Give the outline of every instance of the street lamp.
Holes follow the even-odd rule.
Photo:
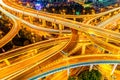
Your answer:
[[[62,11],[64,15],[66,14],[66,10],[64,8]]]
[[[75,16],[75,9],[72,10],[72,11]]]
[[[52,7],[52,12],[55,13],[55,9],[53,8]]]

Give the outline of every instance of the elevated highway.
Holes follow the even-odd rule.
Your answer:
[[[116,64],[120,62],[120,58],[119,55],[107,54],[101,54],[103,55],[99,54],[95,54],[97,55],[89,55],[77,56],[65,58],[55,61],[52,63],[47,64],[49,65],[42,67],[38,67],[42,65],[38,62],[37,66],[35,68],[35,65],[28,68],[27,72],[24,72],[24,75],[22,72],[22,75],[17,74],[19,75],[19,78],[16,74],[16,78],[15,77],[11,79],[15,80],[13,79],[18,79],[24,78],[25,80],[26,76],[28,79],[27,74],[28,76],[28,73],[30,78],[30,73],[33,74],[34,72],[34,76],[36,74],[41,74],[39,75],[34,77],[29,80],[34,80],[42,78],[46,76],[62,70],[67,70],[69,68],[73,68],[81,66],[89,66],[91,64],[95,65],[102,64],[107,64],[105,63],[109,64],[113,64],[117,63]],[[36,70],[36,72],[33,71]]]
[[[28,71],[29,71],[31,69],[32,70],[36,70],[35,67],[37,67],[37,69],[41,69],[37,71],[39,72],[43,70],[43,68],[39,68],[38,67],[34,65],[35,66],[31,68],[29,66],[28,70],[26,69],[24,73],[24,70],[21,75],[20,74],[20,73],[15,76],[17,77],[15,78],[15,77],[11,79],[21,79],[19,78],[23,77],[21,78],[26,78],[26,75],[31,72],[26,72]],[[102,63],[100,59],[100,62],[99,62],[95,64],[101,63],[99,64],[108,63],[112,64],[112,60],[111,62],[112,58],[111,60],[107,62],[108,61],[102,61]],[[53,73],[46,72],[45,75],[52,74]],[[36,75],[35,74],[37,75],[39,73],[36,72],[32,74]],[[49,63],[47,66],[53,67],[51,66],[52,62],[49,66]],[[102,42],[100,41],[93,41],[95,42]],[[57,72],[60,70],[58,69],[59,70],[54,70]],[[33,79],[32,77],[32,80],[37,79],[35,78]],[[112,49],[110,49],[108,50],[112,51]],[[67,69],[65,66],[64,70],[66,68]],[[54,71],[50,71],[53,72],[54,74]],[[113,51],[115,51],[114,48]],[[42,65],[38,66],[40,67]],[[114,61],[113,64],[115,63]],[[62,68],[61,66],[60,69]],[[96,40],[98,40],[97,38]],[[98,43],[96,43],[98,44],[100,43]],[[109,46],[107,47],[109,48]],[[106,47],[105,49],[107,49]],[[102,55],[104,55],[103,53]],[[92,62],[91,64],[93,64]],[[57,66],[59,66],[58,64]],[[18,77],[17,75],[18,75],[19,75]],[[94,38],[93,37],[93,39],[94,39]],[[102,44],[100,44],[100,45],[101,45]],[[105,43],[105,45],[106,45],[106,44]],[[108,44],[107,43],[107,45],[108,45]],[[116,52],[117,52],[117,51],[116,50]],[[111,54],[110,53],[110,55],[111,55]],[[96,56],[95,55],[95,57],[96,57]],[[98,57],[97,56],[97,58],[98,58]],[[106,58],[107,60],[107,57]],[[103,60],[104,60],[104,59],[103,58]],[[88,59],[88,61],[89,61],[89,60]],[[56,62],[55,61],[55,63],[56,63]],[[90,65],[90,64],[89,63],[89,65]],[[78,66],[77,65],[77,67],[78,67]],[[49,69],[48,68],[48,70],[49,70]],[[49,74],[47,74],[47,73],[48,73]],[[30,74],[29,75],[30,77]],[[25,76],[24,77],[24,75],[25,75]],[[42,76],[43,78],[43,75]],[[38,79],[38,76],[37,77]],[[40,76],[39,75],[39,77],[40,77]],[[44,77],[45,77],[45,76],[44,75]],[[27,76],[27,78],[28,78],[28,77]],[[26,70],[27,70],[27,71],[26,71]]]
[[[27,25],[32,28],[38,30],[40,30],[53,33],[61,33],[59,32],[64,33],[71,33],[71,31],[69,30],[60,30],[50,29],[38,26],[37,26],[26,21],[21,19],[22,18],[19,18],[9,13],[1,7],[0,6],[0,10],[5,12],[6,13],[10,14],[9,15],[17,20],[18,20],[26,25]],[[41,26],[42,26],[42,25],[41,24]]]
[[[3,11],[4,14],[12,20],[9,20],[13,22],[11,22],[13,25],[9,32],[1,39],[0,40],[0,49],[2,47],[10,41],[11,41],[12,37],[13,39],[14,37],[18,32],[20,28],[19,27],[17,23],[18,23],[16,20],[7,13]]]
[[[74,20],[78,19],[76,18],[80,19],[85,19],[85,21],[85,22],[88,21],[88,20],[98,16],[106,14],[111,12],[115,10],[114,9],[112,10],[111,10],[104,12],[96,14],[91,14],[93,15],[89,14],[91,15],[64,15],[52,13],[49,13],[41,11],[37,12],[39,11],[32,9],[28,8],[18,5],[17,4],[14,0],[13,0],[12,4],[10,0],[3,0],[4,3],[12,7],[18,7],[22,9],[23,9],[23,7],[26,12],[30,11],[28,12],[34,12],[36,14],[43,13],[44,14],[48,14],[54,16],[56,16],[64,18],[72,18]],[[76,0],[74,1],[80,2],[82,1]],[[83,21],[84,21],[84,20],[81,20]]]
[[[20,55],[24,54],[28,54],[26,53],[28,50],[29,53],[29,50],[36,50],[34,49],[39,50],[41,48],[47,47],[50,46],[54,45],[52,46],[59,44],[58,42],[65,42],[69,41],[70,37],[65,37],[61,38],[57,38],[49,40],[39,42],[32,44],[22,47],[15,49],[12,50],[4,53],[0,54],[0,61],[3,61],[5,59],[13,58]],[[25,51],[26,51],[26,52],[25,52]]]
[[[119,14],[120,10],[120,7],[119,7],[117,8],[116,8],[106,12],[104,12],[104,14],[99,15],[89,20],[88,20],[87,24],[90,24],[96,26],[100,24],[111,17],[117,14]]]
[[[16,76],[20,74],[21,73],[17,74]],[[34,66],[35,66],[35,65],[34,64]],[[28,69],[29,69],[29,68],[28,67]],[[24,74],[23,73],[23,75],[24,75]],[[14,75],[14,77],[15,77],[15,76]],[[19,77],[20,79],[20,76]],[[23,76],[22,77],[23,79]],[[17,78],[18,78],[18,77],[17,76]]]
[[[0,55],[1,57],[1,61],[4,61],[6,59],[10,61],[15,59],[18,58],[18,59],[22,56],[28,55],[28,57],[21,60],[20,58],[19,62],[17,59],[17,62],[12,63],[14,64],[9,64],[9,65],[0,69],[0,72],[1,70],[3,74],[0,75],[0,79],[4,76],[8,75],[7,76],[14,72],[15,72],[27,66],[37,62],[41,59],[42,60],[44,60],[48,57],[55,55],[57,55],[57,53],[59,50],[59,49],[63,48],[63,45],[64,47],[67,43],[69,39],[70,38],[64,38],[59,41],[58,39],[57,42],[54,40],[50,40],[42,42],[41,42],[34,44],[26,46],[25,47],[19,48],[15,50],[10,51],[6,53]],[[39,52],[40,49],[43,48],[46,47],[51,48],[44,51],[41,51]],[[60,53],[59,56],[62,56]],[[48,47],[51,46],[53,47]],[[22,65],[25,64],[24,66]],[[63,43],[62,41],[63,39]],[[59,42],[61,43],[58,43]],[[10,54],[11,53],[13,54]],[[32,61],[34,62],[31,62]]]
[[[90,40],[93,41],[94,43],[97,44],[98,46],[102,46],[102,48],[104,48],[105,50],[112,52],[113,54],[118,54],[118,51],[120,49],[119,47],[117,47],[108,43],[106,41],[103,41],[96,37],[96,36],[89,36]],[[98,68],[101,71],[102,69],[105,69],[106,70],[106,73],[109,73],[109,74],[106,75],[108,77],[108,79],[112,77],[110,77],[111,74],[110,73],[113,73],[111,72],[112,71],[112,68],[111,69],[106,69],[104,68],[104,66],[103,67],[102,66],[99,66],[99,68]],[[119,71],[116,70],[114,71],[114,75],[117,76],[117,79],[119,79],[120,77],[119,77]],[[68,72],[60,72],[60,74],[58,74],[61,79],[63,75],[62,75],[62,73],[64,74],[68,74]],[[17,76],[17,79],[19,76],[22,76],[23,77],[22,74],[18,76]],[[100,62],[100,64],[104,64],[104,63]],[[66,75],[66,77],[63,78],[67,78],[67,75]],[[117,63],[114,63],[114,64],[117,64]],[[78,66],[78,67],[81,67],[81,66]],[[34,80],[34,79],[31,79],[31,80]],[[114,52],[115,50],[116,52]],[[102,53],[101,55],[103,55]],[[36,70],[35,68],[34,70]],[[68,70],[67,68],[66,70]],[[49,63],[48,66],[49,66]],[[42,69],[39,69],[42,70]],[[58,71],[55,71],[58,72]],[[110,54],[110,55],[112,55]],[[102,67],[102,69],[101,68]],[[88,59],[89,60],[89,59]],[[106,64],[106,63],[105,64]],[[92,64],[93,65],[93,64]],[[89,65],[88,66],[89,66]],[[47,73],[47,72],[46,72]],[[54,72],[53,72],[54,73]],[[105,73],[105,72],[104,72]],[[23,73],[24,74],[24,73]],[[51,73],[50,73],[51,74]],[[27,74],[26,75],[27,75]],[[37,75],[37,74],[36,74]],[[31,76],[32,77],[32,76]],[[28,78],[28,77],[27,77]],[[54,78],[53,78],[54,79]],[[56,78],[55,78],[56,79]],[[66,79],[65,80],[66,80]]]
[[[8,65],[8,66],[1,68],[0,71],[1,71],[3,72],[0,72],[4,74],[1,74],[0,79],[2,79],[4,77],[9,75],[9,76],[13,75],[14,72],[14,75],[16,71],[16,73],[18,72],[22,70],[22,72],[25,68],[26,70],[26,67],[37,63],[37,62],[41,60],[43,61],[47,61],[43,64],[46,64],[48,61],[45,60],[50,59],[49,61],[51,61],[51,62],[58,58],[63,57],[64,54],[60,53],[61,50],[65,50],[70,51],[70,48],[74,48],[74,47],[76,43],[77,42],[73,42],[71,38],[71,40],[67,42],[60,42],[59,39],[55,39],[57,40],[48,40],[47,42],[49,43],[45,44],[44,41],[41,45],[40,42],[38,45],[38,43],[31,45],[30,45],[26,47],[21,48],[16,50],[11,51],[7,53],[2,54],[1,57],[2,61],[4,61],[5,60]],[[30,53],[30,55],[34,55],[33,56],[26,58],[13,64],[12,65],[8,63],[8,61],[10,58],[14,58],[13,59],[18,56],[18,60],[20,56],[26,54],[27,52],[29,56]],[[40,52],[38,51],[41,47],[52,46],[50,45],[55,45],[54,46],[44,51]],[[76,34],[76,31],[73,31],[73,35],[75,35],[73,40],[77,39],[79,37]],[[33,52],[34,53],[28,52],[31,51],[32,48]],[[65,40],[66,41],[65,37],[64,39],[63,37],[63,41]],[[55,43],[53,44],[51,44],[51,42],[52,41],[53,41],[52,43]],[[60,45],[56,45],[55,42],[58,44]],[[21,65],[26,64],[23,66]],[[14,53],[12,54],[9,53]],[[61,38],[60,40],[62,40]],[[9,72],[8,70],[9,68]],[[76,36],[76,39],[75,37]],[[26,51],[27,50],[29,51]],[[9,56],[6,56],[7,55]],[[34,62],[31,62],[32,61]],[[21,66],[23,67],[20,67]]]
[[[117,26],[117,22],[119,19],[120,14],[116,14],[115,16],[111,17],[107,20],[103,22],[101,22],[101,23],[97,25],[97,27],[106,28],[106,26],[107,26],[112,23],[116,23]],[[105,26],[104,27],[104,25],[105,25]]]
[[[49,18],[50,16],[47,16],[47,18],[45,18],[41,16],[42,18],[47,20],[47,18],[49,18],[49,21],[54,21],[55,23],[59,23],[60,24],[61,22],[64,22],[62,23],[63,25],[70,26],[71,28],[77,29],[77,30],[80,30],[80,31],[86,30],[86,33],[88,31],[89,34],[91,34],[90,31],[92,31],[95,32],[98,35],[102,36],[102,34],[99,34],[103,32],[106,33],[105,36],[108,36],[110,38],[114,37],[114,39],[113,40],[118,41],[119,39],[118,40],[116,38],[120,38],[118,37],[119,36],[119,33],[115,33],[111,31],[103,30],[104,29],[94,28],[94,26],[84,25],[82,23],[73,22],[69,20],[66,20],[61,18],[60,19],[59,18],[58,19],[53,17],[52,18]],[[46,17],[45,15],[42,15]],[[119,53],[119,50],[118,50],[118,53]],[[52,19],[52,20],[50,20],[50,19]],[[72,24],[69,24],[72,23]],[[75,26],[73,27],[73,26]],[[88,28],[86,29],[86,28]],[[81,30],[81,29],[83,29]],[[91,30],[91,29],[93,29]],[[113,36],[111,37],[111,36]],[[25,13],[25,12],[24,12]],[[63,21],[62,20],[63,20]],[[71,26],[70,25],[71,25]],[[90,27],[90,28],[89,28]],[[90,31],[89,30],[90,30]],[[103,34],[104,35],[104,34]],[[95,41],[94,41],[95,42]],[[115,51],[115,50],[114,50]]]
[[[5,5],[1,2],[4,6],[6,6],[6,7],[19,12],[22,13],[33,16],[39,18],[52,22],[57,23],[55,24],[59,24],[70,27],[71,28],[79,30],[84,32],[85,30],[87,33],[91,33],[89,32],[92,31],[97,35],[99,35],[113,39],[117,41],[119,41],[118,37],[119,39],[119,36],[116,36],[120,34],[118,33],[117,33],[110,31],[98,28],[93,26],[87,25],[73,21],[69,20],[54,16],[49,16],[51,15],[45,14],[45,15],[41,13],[41,15],[39,15],[31,13],[26,12],[13,8],[7,6]],[[105,32],[102,34],[100,33]]]
[[[19,52],[21,53],[20,51],[14,53],[16,53],[9,56],[5,56],[5,54],[3,54],[5,58],[6,57],[5,59],[7,59],[8,57],[15,57],[16,55],[19,55],[19,54],[17,54]],[[74,37],[74,40],[75,40],[75,37]],[[7,53],[6,55],[9,54]],[[72,46],[74,46],[72,45]],[[58,50],[59,48],[57,50]],[[2,9],[2,8],[1,8]],[[71,42],[70,42],[71,43]],[[75,43],[75,42],[74,43]],[[71,44],[70,44],[71,45]],[[65,46],[65,45],[64,45]],[[59,47],[60,47],[60,46]],[[31,47],[30,47],[31,48]],[[16,55],[15,55],[16,54]],[[45,56],[46,57],[46,56]],[[14,65],[13,65],[14,66]],[[10,66],[9,67],[10,67]],[[7,74],[6,75],[7,75]]]
[[[12,7],[16,7],[14,6],[19,7],[22,9],[24,8],[25,12],[26,11],[29,11],[30,9],[30,11],[35,13],[38,14],[40,13],[47,14],[54,16],[63,17],[61,18],[65,18],[69,19],[67,18],[75,20],[80,19],[84,19],[82,21],[90,19],[97,16],[98,15],[100,14],[96,14],[90,15],[92,14],[86,15],[72,15],[60,14],[50,13],[42,11],[38,11],[33,9],[27,8],[27,10],[26,9],[26,7],[19,5],[18,6],[18,1],[13,1],[13,2],[12,4],[10,0],[4,0],[4,2],[8,5]]]
[[[115,11],[119,9],[118,7],[116,10],[115,8]],[[119,49],[117,50],[118,52],[119,54]],[[104,33],[106,31],[105,29]],[[114,11],[113,9],[112,12]],[[100,35],[102,32],[99,34]],[[108,14],[107,12],[106,14]],[[110,34],[109,36],[111,36]],[[105,15],[105,14],[104,13],[104,15]],[[89,33],[89,30],[88,31]],[[93,31],[93,33],[94,33],[94,32]],[[117,39],[116,38],[116,40],[117,40]]]

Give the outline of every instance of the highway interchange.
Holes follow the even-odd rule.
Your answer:
[[[25,75],[30,71],[31,72],[35,67],[39,65],[42,67],[43,67],[42,70],[45,68],[45,72],[48,71],[50,75],[54,71],[59,71],[56,69],[63,69],[63,66],[65,69],[68,65],[74,67],[77,65],[78,62],[79,66],[82,65],[83,65],[82,62],[85,66],[87,64],[89,65],[94,63],[96,64],[103,63],[103,60],[106,60],[105,64],[106,63],[112,64],[117,63],[119,63],[120,57],[119,59],[120,48],[116,46],[110,44],[104,41],[100,40],[97,37],[98,35],[103,37],[106,38],[106,37],[116,42],[120,42],[119,39],[120,41],[119,33],[111,31],[96,27],[91,25],[65,19],[61,17],[53,16],[50,15],[52,14],[45,14],[41,12],[38,13],[37,11],[35,12],[31,11],[31,8],[30,10],[25,8],[20,9],[20,7],[15,6],[10,3],[7,3],[10,1],[6,0],[1,0],[0,3],[4,7],[17,12],[34,17],[40,18],[47,21],[57,23],[55,24],[60,24],[66,26],[70,28],[74,29],[76,30],[72,30],[73,35],[70,40],[66,43],[68,44],[64,43],[60,45],[57,45],[57,46],[50,49],[50,51],[45,50],[45,54],[49,53],[49,52],[51,53],[49,57],[46,57],[46,55],[44,57],[39,55],[33,56],[31,58],[25,59],[25,60],[15,64],[8,66],[4,68],[1,68],[0,70],[3,76],[0,76],[1,79],[17,79],[24,76]],[[75,41],[72,46],[70,46],[72,42],[73,41],[77,40],[77,32],[80,31],[81,31],[85,33],[89,38],[92,42],[96,44],[113,53],[113,54],[96,55],[93,59],[91,55],[77,56],[82,60],[78,60],[75,58],[74,57],[70,57],[66,59],[65,59],[66,61],[65,62],[63,59],[63,63],[62,60],[61,60],[57,62],[53,63],[55,65],[50,65],[49,67],[44,67],[42,61],[40,61],[40,59],[43,60],[51,59],[53,56],[59,56],[56,58],[60,57],[59,55],[63,56],[63,55],[60,54],[58,55],[59,51],[63,51],[69,53],[71,48],[73,45],[76,45]],[[13,15],[11,14],[6,11],[1,7],[2,12],[11,16],[10,18],[16,23],[14,19],[13,18],[22,22],[27,25],[33,27],[33,25],[35,29],[38,29],[38,26],[36,26],[33,24],[28,24],[28,22],[23,20],[19,18],[17,17],[19,16]],[[55,32],[58,30],[50,29],[41,28],[41,30],[46,31]],[[19,54],[17,53],[21,53],[19,49],[19,51],[14,50],[14,52],[13,56]],[[18,68],[18,70],[16,69],[17,67],[18,66],[28,63],[29,61],[30,63],[22,67]],[[28,49],[29,50],[33,48],[36,50],[36,48],[34,48],[35,45],[31,45],[34,47],[24,48],[23,49],[24,52],[24,49]],[[119,8],[117,8],[113,10],[108,12],[109,13],[111,13],[119,10]],[[18,32],[19,28],[15,29],[16,24],[15,23],[13,27],[16,31],[17,30],[14,34]],[[100,13],[99,16],[100,17],[107,14],[108,13]],[[51,66],[53,66],[56,65],[58,67],[52,67],[53,68],[53,71],[50,71],[48,70],[52,70],[51,67]],[[3,53],[3,55],[0,56],[5,56],[1,59],[3,60],[7,58],[6,57]],[[14,71],[12,73],[11,69],[13,66]],[[44,73],[41,75],[45,74],[42,77],[46,76],[48,74]],[[40,76],[35,77],[35,79],[41,78],[40,77]],[[106,23],[110,23],[112,21],[110,20]],[[68,63],[66,66],[66,62],[69,61],[69,65]],[[5,3],[7,4],[4,4],[4,1],[9,1]],[[85,61],[86,59],[87,61],[89,57],[89,62]],[[35,61],[34,59],[32,63],[31,60],[35,58]],[[120,14],[115,15],[118,17]],[[38,63],[33,65],[31,64],[36,63],[36,62]],[[20,74],[16,75],[18,71],[19,73]],[[107,24],[105,24],[101,26],[105,26]],[[8,71],[10,69],[9,73],[7,73]],[[5,54],[10,54],[8,53],[10,52],[6,53]],[[34,80],[32,77],[31,80]],[[75,59],[76,60],[75,63],[74,62]],[[14,37],[13,35],[11,38]],[[26,69],[24,68],[29,67]],[[93,18],[96,19],[96,18],[97,17]],[[64,48],[61,47],[65,46],[64,47]],[[11,56],[12,55],[8,56],[11,57]],[[6,75],[10,75],[11,76],[9,76]],[[6,40],[5,42],[7,43]],[[52,43],[47,43],[50,44]],[[66,49],[69,48],[70,48],[70,49]],[[21,70],[24,69],[26,70]],[[68,15],[67,17],[69,17]],[[11,34],[13,34],[12,32]],[[76,34],[76,38],[75,37]],[[51,40],[50,42],[52,42]],[[52,59],[51,61],[53,61]],[[37,74],[39,74],[38,72]],[[3,74],[7,74],[5,75]],[[10,6],[12,7],[9,7]],[[55,50],[56,49],[58,50]],[[54,54],[55,53],[57,54]],[[43,59],[44,58],[46,59]],[[7,69],[7,72],[6,71]],[[3,78],[4,77],[6,78]]]

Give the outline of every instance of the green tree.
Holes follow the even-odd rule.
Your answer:
[[[78,75],[78,80],[101,80],[102,75],[101,74],[98,70],[94,70],[88,71],[90,70],[86,70],[82,72]]]
[[[71,76],[70,76],[68,80],[76,80],[76,78]]]

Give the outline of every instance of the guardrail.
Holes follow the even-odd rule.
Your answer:
[[[102,14],[91,19],[86,23],[88,24],[95,25],[95,26],[102,22],[115,15],[119,13],[120,11],[120,7],[116,8],[106,12],[103,13],[105,14]]]
[[[16,7],[18,6],[18,7],[20,7],[20,8],[24,8],[24,10],[28,11],[27,10],[30,10],[31,12],[36,12],[37,14],[39,14],[39,12],[44,14],[48,14],[53,16],[58,16],[58,17],[67,18],[67,19],[70,18],[71,19],[72,18],[73,20],[82,19],[89,17],[90,19],[100,14],[92,14],[92,15],[66,15],[67,14],[63,15],[63,14],[48,13],[48,12],[44,12],[44,11],[38,11],[33,9],[30,9],[30,8],[25,8],[25,7],[21,6],[13,2],[12,4],[11,1],[8,1],[8,0],[3,0],[7,4],[11,6],[16,6]],[[28,9],[26,10],[26,9]],[[87,19],[88,20],[88,19]]]
[[[113,23],[119,20],[120,18],[119,19],[120,15],[120,14],[118,14],[114,16],[103,22],[96,26],[99,27],[106,28],[104,27],[108,25],[111,24],[111,21]]]
[[[40,51],[38,50],[46,47],[53,46],[58,44],[58,42],[65,42],[70,39],[68,38],[70,37],[66,37],[64,38],[60,38],[48,40],[39,42],[32,44],[22,47],[15,49],[12,50],[4,53],[0,54],[0,62],[5,61],[3,60],[8,60],[16,57],[21,56],[24,54],[27,54],[25,55],[29,54],[34,55],[32,54],[36,54]],[[33,53],[28,53],[30,50],[32,52],[33,50]]]
[[[78,23],[78,22],[73,22],[71,20],[67,20],[62,18],[62,19],[61,18],[58,18],[59,20],[52,19],[48,17],[51,17],[51,16],[47,17],[47,20],[50,19],[50,21],[55,21],[57,23],[58,22],[58,23],[62,23],[64,25],[68,26],[69,23],[69,27],[76,29],[84,32],[85,31],[89,33],[90,31],[94,31],[95,34],[97,34],[97,35],[101,35],[101,36],[108,37],[108,38],[114,39],[115,41],[119,41],[119,36],[120,34],[119,33],[111,32],[112,31],[104,30],[104,29],[99,29],[100,28],[92,27],[92,26],[86,25],[85,24],[84,25],[82,23]],[[33,16],[33,14],[30,13],[24,12],[25,14],[28,14]],[[36,16],[45,19],[46,17],[43,16]],[[19,12],[22,12],[22,11],[18,10]],[[82,27],[78,26],[81,25]],[[77,26],[76,24],[78,24]],[[103,34],[101,34],[102,32]],[[72,22],[70,23],[70,22]],[[71,23],[73,23],[71,24]],[[85,28],[85,27],[87,27]],[[17,10],[16,10],[17,11]],[[35,16],[35,15],[34,15]],[[47,16],[47,15],[46,15]],[[63,19],[63,20],[62,20]],[[62,21],[62,22],[61,21]],[[67,25],[66,25],[67,24]],[[74,27],[73,27],[74,26]],[[76,26],[76,27],[75,26]],[[104,32],[104,33],[103,32]],[[118,35],[118,36],[117,36]]]
[[[18,79],[23,77],[27,75],[27,74],[34,73],[35,73],[35,72],[33,71],[37,69],[38,70],[39,68],[39,71],[37,72],[36,73],[37,74],[39,73],[40,74],[31,78],[30,79],[30,80],[34,80],[42,78],[48,75],[53,74],[56,72],[58,72],[62,70],[65,70],[69,68],[74,68],[82,66],[86,66],[87,64],[87,66],[91,64],[95,65],[99,64],[108,63],[106,64],[111,64],[120,63],[120,57],[117,57],[120,55],[105,54],[100,55],[102,54],[97,54],[95,55],[89,55],[79,56],[69,57],[61,59],[59,59],[59,60],[49,64],[47,66],[41,67],[40,67],[39,63],[40,65],[39,61],[37,64],[26,69],[28,71],[23,72],[22,75],[20,75],[18,74],[22,74],[20,73],[16,74],[16,76],[13,76],[15,77],[10,79]],[[37,65],[39,67],[35,67],[35,68],[33,67]],[[20,76],[18,77],[17,77],[18,75]]]
[[[64,48],[64,46],[69,42],[62,42],[64,43],[60,42],[60,44],[58,39],[57,43],[59,43],[59,45],[57,45],[56,44],[52,47],[49,49],[45,50],[41,52],[37,51],[39,50],[35,50],[34,54],[33,52],[33,56],[28,56],[30,57],[26,58],[25,59],[20,61],[8,66],[1,68],[0,69],[1,74],[2,73],[0,77],[1,78],[2,78],[9,75],[22,69],[35,63],[39,61],[42,61],[43,59],[43,61],[50,57],[54,55],[57,55],[59,50],[62,50],[60,49]],[[26,50],[24,47],[24,52]],[[42,45],[45,46],[45,45],[46,44]],[[28,54],[30,54],[29,52]],[[59,46],[59,49],[58,47]]]
[[[43,14],[39,15],[27,12],[22,11],[8,6],[3,4],[3,6],[8,8],[17,12],[23,13],[27,15],[31,15],[31,16],[43,19],[47,21],[53,22],[59,24],[63,24],[61,25],[67,26],[71,28],[79,30],[83,32],[85,32],[85,31],[89,33],[89,31],[94,31],[95,33],[95,34],[110,38],[111,39],[115,39],[113,40],[119,41],[120,37],[117,35],[120,35],[119,33],[114,32],[102,29],[89,25],[88,25],[81,23],[73,21],[58,17],[45,14]],[[100,33],[105,32],[102,34]]]

